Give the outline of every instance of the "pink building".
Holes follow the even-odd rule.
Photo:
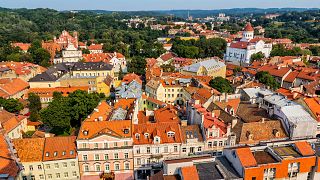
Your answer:
[[[117,111],[114,111],[112,107],[105,102],[101,102],[87,118],[82,124],[79,133],[77,141],[77,149],[79,157],[79,165],[82,178],[87,179],[93,178],[105,173],[115,174],[115,179],[133,179],[133,156],[132,149],[133,143],[131,135],[132,131],[131,120],[112,120],[114,116],[120,116]]]

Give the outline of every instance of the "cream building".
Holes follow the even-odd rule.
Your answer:
[[[182,71],[181,69],[181,74],[187,75],[198,76],[211,76],[212,78],[216,77],[220,77],[218,76],[225,78],[226,76],[226,65],[217,58],[213,58],[213,59],[204,60],[188,66],[183,67]]]

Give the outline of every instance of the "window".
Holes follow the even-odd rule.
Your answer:
[[[182,148],[182,152],[186,152],[186,148]]]
[[[174,146],[174,152],[178,152],[178,147],[176,146]]]
[[[64,172],[64,177],[67,178],[68,176],[68,172]]]
[[[50,169],[50,164],[46,164],[46,169]]]
[[[31,164],[29,167],[30,172],[31,171],[33,170],[33,166]]]
[[[63,167],[67,167],[67,163],[65,161],[63,164]]]
[[[119,157],[118,158],[118,153],[114,153],[114,159],[118,159]]]
[[[33,175],[31,175],[31,180],[35,180],[35,176]]]
[[[40,174],[42,175],[39,175],[40,180],[41,179],[44,179],[44,175]]]
[[[202,147],[198,147],[198,152],[201,152],[202,151]]]
[[[147,147],[147,153],[150,153],[150,147]]]
[[[219,141],[219,145],[220,147],[223,146],[223,141]]]
[[[23,180],[27,180],[27,176],[23,176],[22,179]]]
[[[115,143],[114,141],[114,147],[117,147],[118,146],[116,141]]]
[[[119,164],[115,164],[115,171],[119,171],[120,169],[120,165]]]
[[[108,143],[104,143],[104,148],[108,148]]]
[[[95,156],[95,160],[99,160],[100,158],[99,159],[99,154],[95,154],[94,158]]]
[[[140,148],[137,148],[136,150],[136,154],[140,154]]]
[[[77,172],[75,171],[73,171],[72,174],[73,176],[77,176]]]
[[[74,151],[72,149],[70,152],[70,155],[73,155],[74,153]]]
[[[59,168],[59,164],[57,163],[53,164],[55,165],[55,168]]]
[[[88,160],[88,156],[87,155],[83,155],[83,160],[86,161]]]
[[[94,148],[97,149],[98,147],[98,143],[94,143]]]
[[[170,137],[174,137],[175,133],[170,131],[170,132],[167,133],[167,136]]]
[[[49,155],[49,152],[46,152],[46,157],[50,156]]]
[[[136,133],[135,136],[136,139],[139,139],[140,138],[140,134]]]
[[[63,151],[62,154],[63,156],[66,155],[66,151]]]
[[[97,164],[95,166],[95,170],[97,171],[101,171],[100,166],[101,165]]]
[[[87,146],[86,142],[85,144],[84,142],[82,145],[83,148],[86,148]]]
[[[164,149],[164,153],[167,153],[168,151],[168,146],[165,146]]]
[[[105,160],[108,160],[109,158],[108,154],[105,154],[104,157]]]
[[[160,153],[160,148],[158,147],[155,148],[155,153],[158,154]]]
[[[52,179],[52,174],[48,174],[48,179]]]
[[[109,171],[110,169],[110,165],[109,164],[105,164],[105,171]]]
[[[59,155],[58,154],[55,150],[54,155],[55,156]]]
[[[75,162],[71,162],[71,166],[75,166]]]
[[[89,171],[89,166],[88,165],[84,165],[84,171],[87,172]]]
[[[124,153],[124,158],[127,159],[129,158],[129,154],[128,153]]]
[[[129,167],[129,163],[125,163],[124,166],[125,166],[125,170],[129,170],[130,166]]]
[[[128,146],[128,141],[125,141],[124,144],[124,146]]]
[[[294,162],[296,163],[289,163],[288,166],[288,176],[289,178],[293,177],[297,177],[298,172],[299,174],[300,167],[300,163],[298,162]]]
[[[147,140],[149,137],[149,133],[145,133],[144,135]]]
[[[276,169],[274,168],[267,168],[269,169],[264,169],[264,173],[263,178],[265,180],[271,180],[275,179]]]
[[[159,137],[155,137],[155,143],[160,143],[160,138]]]
[[[139,158],[137,158],[137,164],[140,165],[141,165],[141,159]]]
[[[60,178],[60,173],[56,173],[56,178]]]

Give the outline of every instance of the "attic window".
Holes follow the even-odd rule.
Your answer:
[[[46,157],[50,156],[49,155],[49,152],[46,152]]]
[[[129,129],[124,129],[124,134],[129,134]]]
[[[146,139],[149,138],[149,133],[145,133],[144,135]]]
[[[56,150],[54,153],[54,156],[58,156],[56,155],[58,154]]]
[[[135,136],[136,139],[139,139],[140,138],[140,134],[136,133]]]
[[[74,153],[74,151],[72,149],[70,152],[70,155],[73,155]]]
[[[160,137],[155,137],[154,142],[156,143],[160,143]]]
[[[170,130],[167,134],[168,137],[174,137],[175,133],[171,131]]]
[[[83,133],[86,137],[88,135],[88,131],[86,130],[84,130]]]
[[[67,154],[66,153],[64,150],[62,153],[63,156]]]

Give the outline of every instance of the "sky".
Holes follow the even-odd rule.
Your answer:
[[[320,8],[320,0],[0,0],[0,7],[13,8],[50,8],[58,10],[95,10],[97,9],[102,10],[125,11],[150,10],[162,10],[185,9],[218,9],[241,8],[279,8],[288,7],[311,8]]]

